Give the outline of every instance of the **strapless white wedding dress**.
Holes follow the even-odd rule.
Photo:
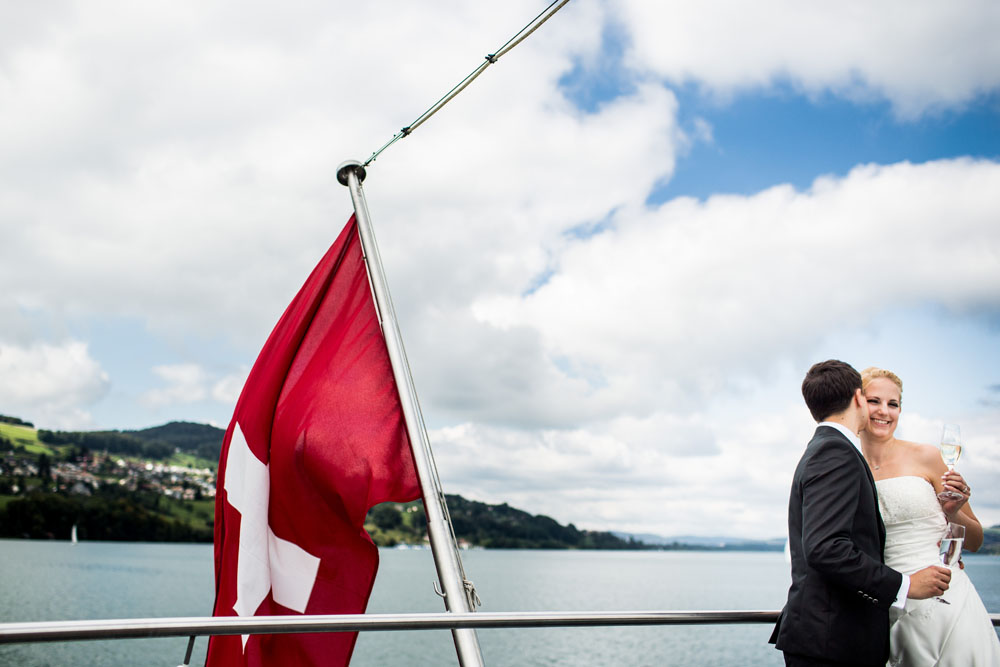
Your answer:
[[[905,609],[891,608],[890,651],[889,665],[893,667],[947,667],[1000,667],[1000,641],[981,600],[966,572],[956,567],[953,571],[949,590],[942,596],[951,604],[944,604],[935,599],[920,600],[906,599]],[[876,481],[881,514],[886,528],[885,562],[894,569],[908,575],[930,565],[939,564],[938,544],[946,529],[947,522],[932,486],[923,477],[905,476]]]

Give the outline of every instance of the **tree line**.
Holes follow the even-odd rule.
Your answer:
[[[505,504],[494,505],[468,500],[458,495],[446,495],[448,510],[457,540],[488,548],[521,549],[532,548],[555,549],[641,549],[650,547],[632,539],[623,539],[609,532],[581,530],[570,524],[564,526],[546,515],[533,515]],[[427,523],[422,502],[405,504],[385,503],[374,507],[369,513],[366,526],[379,546],[393,546],[400,543],[419,544],[425,536]]]
[[[74,524],[80,540],[176,542],[211,542],[213,538],[212,527],[199,527],[178,517],[169,517],[167,508],[159,508],[163,497],[150,493],[129,492],[113,484],[105,484],[91,496],[67,495],[56,493],[34,492],[10,501],[0,511],[0,537],[40,539],[68,539]]]
[[[162,426],[132,431],[56,431],[41,429],[37,431],[38,439],[43,443],[56,446],[70,445],[91,451],[104,451],[121,455],[154,460],[163,460],[172,456],[175,451],[184,451],[204,459],[215,462],[219,458],[224,431],[213,426],[186,422],[172,422]]]
[[[169,458],[174,453],[175,449],[171,444],[154,441],[145,441],[133,435],[114,431],[76,432],[39,429],[37,433],[39,441],[46,444],[58,446],[67,445],[91,451],[101,451],[135,457],[158,460]]]
[[[13,425],[22,426],[30,428],[34,428],[34,424],[16,417],[5,415],[0,414],[0,423],[5,423]]]

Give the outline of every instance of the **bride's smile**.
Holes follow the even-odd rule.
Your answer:
[[[892,438],[896,427],[901,409],[901,399],[898,387],[890,380],[886,378],[876,378],[871,380],[865,390],[865,395],[869,410],[869,418],[867,430],[875,439],[884,441]]]

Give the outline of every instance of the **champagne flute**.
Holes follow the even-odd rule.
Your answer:
[[[943,566],[953,569],[960,559],[964,542],[965,532],[965,526],[949,521],[946,534],[942,537],[939,547],[939,558]],[[940,603],[951,604],[948,601],[941,597],[936,598]]]
[[[943,460],[948,467],[949,472],[953,470],[954,466],[960,458],[962,452],[962,448],[959,425],[955,424],[945,424],[943,430],[939,448]],[[936,496],[942,501],[958,500],[963,497],[960,493],[949,490],[944,490]]]

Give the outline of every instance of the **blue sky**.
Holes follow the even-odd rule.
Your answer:
[[[727,104],[708,99],[689,89],[679,91],[683,122],[698,117],[707,120],[713,128],[713,144],[696,143],[690,154],[680,159],[675,179],[652,194],[651,201],[661,201],[677,196],[705,197],[717,192],[752,193],[778,183],[790,183],[799,188],[807,188],[815,177],[826,174],[844,175],[854,166],[869,162],[887,164],[903,161],[920,162],[963,156],[997,159],[1000,154],[1000,94],[983,95],[964,108],[939,112],[913,120],[899,120],[885,101],[856,103],[827,94],[818,98],[806,97],[786,88],[739,96]]]
[[[903,436],[931,443],[944,420],[961,422],[967,435],[966,469],[984,522],[1000,524],[1000,460],[1000,50],[1000,9],[986,0],[953,5],[917,1],[901,16],[885,6],[710,2],[670,8],[635,0],[576,0],[371,167],[365,189],[445,489],[482,501],[504,502],[586,528],[773,538],[784,530],[784,491],[811,425],[797,388],[808,365],[827,356],[892,368],[905,379]],[[275,12],[269,5],[214,0],[198,8],[155,2],[139,11],[117,3],[18,7],[0,27],[0,371],[0,410],[52,429],[142,428],[180,419],[227,425],[243,379],[274,322],[351,213],[349,194],[333,177],[343,160],[367,158],[543,8],[529,0],[486,6],[451,1],[430,7],[301,3]]]

